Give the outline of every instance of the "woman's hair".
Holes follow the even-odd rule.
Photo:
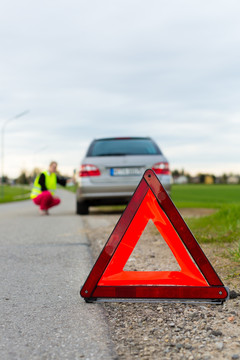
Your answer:
[[[53,166],[51,165],[56,164],[56,167],[58,165],[56,161],[51,161],[49,165],[49,166]]]

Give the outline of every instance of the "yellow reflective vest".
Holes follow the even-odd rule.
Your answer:
[[[57,186],[57,177],[55,173],[51,173],[51,174],[47,171],[43,171],[43,173],[45,176],[45,183],[46,187],[51,193],[53,196]],[[41,186],[38,182],[41,174],[39,174],[36,178],[34,182],[30,197],[32,199],[36,197],[40,194],[42,193]]]

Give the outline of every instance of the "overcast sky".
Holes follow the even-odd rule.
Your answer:
[[[240,120],[240,0],[232,0],[62,0],[1,0],[0,5],[0,128],[5,121],[26,110],[31,112],[6,124],[4,135],[4,171],[9,177],[18,176],[22,169],[45,168],[51,159],[58,160],[60,172],[72,175],[73,169],[78,167],[90,141],[94,138],[110,136],[150,136],[154,138],[170,162],[171,169],[184,169],[190,173],[207,172],[218,174],[225,172],[240,173],[240,148],[239,144]]]

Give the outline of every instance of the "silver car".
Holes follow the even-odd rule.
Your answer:
[[[88,214],[90,206],[117,204],[127,204],[136,188],[142,176],[146,169],[153,169],[166,190],[170,193],[171,181],[171,176],[168,161],[157,145],[151,138],[145,137],[129,137],[127,138],[104,138],[94,140],[90,145],[86,155],[83,160],[80,169],[77,180],[77,214]]]

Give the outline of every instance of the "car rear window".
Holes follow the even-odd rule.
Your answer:
[[[150,139],[137,138],[133,139],[103,139],[95,140],[90,147],[89,152],[88,150],[87,156],[111,156],[132,155],[152,155],[161,154],[161,152],[157,145]]]

